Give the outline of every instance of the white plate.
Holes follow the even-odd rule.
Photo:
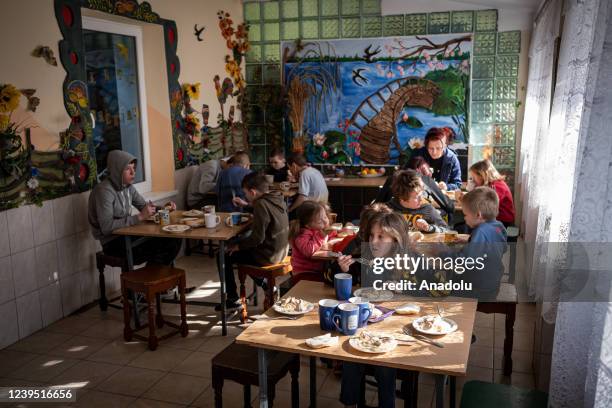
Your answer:
[[[187,225],[186,225],[173,224],[162,227],[162,230],[169,233],[182,233],[190,229],[191,228]]]
[[[281,314],[288,315],[302,315],[307,313],[313,310],[315,306],[313,303],[308,303],[306,307],[306,310],[300,311],[286,311],[276,304],[273,305],[273,310]]]
[[[439,317],[434,315],[430,315],[428,316],[423,316],[413,321],[412,324],[413,328],[417,331],[424,334],[435,335],[443,335],[451,333],[457,330],[458,326],[457,323],[450,319],[442,317],[441,319],[445,324],[446,328],[441,331],[435,330],[433,327],[428,330],[422,328],[421,326],[424,319],[428,317]]]
[[[354,292],[354,296],[367,298],[369,302],[377,302],[388,301],[393,298],[393,292],[386,290],[376,290],[372,287],[362,288],[358,289]]]
[[[370,348],[362,346],[362,345],[358,337],[354,337],[349,339],[350,346],[359,351],[372,354],[379,354],[386,353],[393,350],[397,347],[397,340],[393,339],[384,345],[386,346],[375,349]]]
[[[183,216],[188,217],[203,217],[204,215],[205,214],[201,211],[199,210],[190,210],[182,213]]]

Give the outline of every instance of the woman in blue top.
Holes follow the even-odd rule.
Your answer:
[[[447,133],[444,128],[430,128],[426,135],[423,148],[417,150],[413,156],[422,156],[433,170],[433,177],[438,183],[441,189],[452,190],[460,189],[461,184],[461,173],[460,164],[456,153],[447,147]]]

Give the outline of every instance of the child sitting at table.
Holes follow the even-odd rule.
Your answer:
[[[393,198],[386,204],[393,210],[403,215],[406,219],[411,227],[419,230],[424,233],[443,232],[447,229],[447,224],[442,218],[439,212],[429,203],[422,204],[422,196],[424,189],[423,182],[418,174],[415,170],[409,169],[396,172],[393,177],[392,188]]]
[[[322,249],[327,242],[328,237],[324,230],[330,226],[327,209],[324,204],[314,201],[305,201],[301,206],[296,209],[296,219],[291,222],[289,234],[289,239],[292,251],[291,253],[292,275],[294,276],[308,272],[313,273],[320,274],[322,279],[326,261],[313,259],[314,253]]]
[[[468,244],[458,253],[456,257],[470,258],[475,259],[480,258],[484,265],[481,269],[475,268],[460,273],[455,267],[455,273],[459,274],[461,279],[472,284],[472,290],[453,294],[461,296],[476,297],[481,301],[494,301],[497,296],[504,268],[502,262],[502,258],[507,248],[507,234],[504,225],[495,219],[498,214],[499,200],[495,191],[490,187],[478,187],[464,195],[462,199],[462,209],[466,223],[472,230]]]
[[[274,176],[274,182],[284,182],[288,181],[289,175],[289,169],[286,163],[285,155],[282,150],[277,148],[272,150],[269,157],[269,161],[270,167],[266,168],[265,174]]]
[[[485,160],[474,163],[470,168],[469,173],[470,177],[476,187],[485,186],[492,188],[497,194],[499,201],[499,211],[496,219],[504,224],[505,227],[512,226],[515,220],[515,213],[512,194],[502,175],[497,170],[489,160]]]
[[[250,166],[250,159],[247,153],[243,152],[237,152],[232,157],[231,162],[231,166],[221,171],[216,184],[216,192],[218,197],[219,207],[219,211],[224,212],[237,212],[242,209],[234,203],[234,199],[238,197],[244,200],[245,196],[241,185],[244,178],[247,174],[251,173]]]
[[[396,213],[380,208],[380,211],[362,213],[362,219],[360,224],[364,230],[360,231],[363,241],[369,243],[364,249],[367,253],[366,258],[370,259],[384,257],[390,257],[407,250],[409,239],[409,225],[402,216]],[[343,362],[340,400],[345,406],[356,407],[361,393],[362,379],[365,374],[366,365],[352,362]],[[378,407],[388,408],[394,407],[395,401],[396,370],[389,367],[373,366],[378,388]],[[338,260],[338,264],[343,272],[347,273],[357,265],[351,256],[341,256]],[[385,279],[386,272],[394,273],[396,271],[387,271],[380,275],[375,275],[368,269],[363,275],[362,286],[371,286],[370,282],[374,279]],[[364,221],[364,216],[370,218]]]

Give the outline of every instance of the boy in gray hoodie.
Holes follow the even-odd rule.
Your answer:
[[[237,288],[233,270],[233,264],[244,264],[264,266],[281,262],[287,256],[289,247],[288,238],[289,224],[287,210],[283,195],[277,191],[269,192],[269,187],[264,175],[257,173],[250,173],[244,177],[241,185],[247,201],[235,196],[233,204],[242,207],[251,205],[253,209],[253,221],[250,235],[244,239],[229,246],[225,255],[225,273],[227,292],[227,307],[236,307],[236,302],[238,298]],[[257,284],[263,284],[260,280]]]
[[[88,210],[88,217],[92,230],[92,234],[101,244],[105,254],[120,257],[125,257],[125,247],[124,240],[111,232],[117,229],[137,224],[153,215],[156,207],[151,203],[146,203],[144,199],[132,184],[135,178],[136,158],[129,153],[119,150],[113,150],[108,155],[107,161],[108,177],[94,188],[89,197]],[[156,238],[149,240],[134,248],[133,252],[134,264],[139,264],[148,261],[168,265],[174,260],[180,248],[180,240],[161,238]],[[135,207],[141,212],[135,215],[131,215],[131,206]]]

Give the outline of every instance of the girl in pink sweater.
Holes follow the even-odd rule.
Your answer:
[[[323,273],[325,266],[325,261],[317,260],[312,259],[313,254],[324,246],[327,242],[328,236],[323,232],[330,225],[326,207],[322,204],[314,201],[305,201],[296,211],[296,219],[292,221],[290,229],[289,238],[292,250],[291,258],[292,270],[292,274],[295,275],[306,272],[316,272]]]

